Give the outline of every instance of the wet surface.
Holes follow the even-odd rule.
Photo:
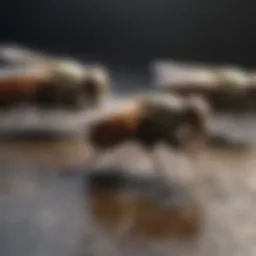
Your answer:
[[[90,189],[88,175],[91,169],[83,166],[90,154],[90,148],[81,135],[64,139],[48,140],[0,141],[0,256],[22,255],[26,256],[43,255],[52,256],[79,255],[136,255],[210,255],[256,255],[256,200],[255,147],[256,143],[255,122],[253,116],[227,117],[219,117],[215,118],[213,129],[234,138],[248,141],[252,147],[245,149],[202,148],[189,154],[180,154],[161,146],[156,152],[162,160],[162,166],[166,175],[166,183],[173,188],[172,183],[179,184],[181,191],[189,194],[193,200],[189,201],[177,200],[190,209],[191,203],[199,207],[202,215],[194,215],[193,223],[198,223],[200,229],[186,237],[179,237],[171,226],[179,220],[163,207],[164,203],[157,199],[157,191],[165,186],[160,184],[154,177],[155,173],[152,167],[152,162],[147,154],[136,145],[128,144],[117,150],[107,152],[97,166],[108,166],[112,170],[119,166],[134,178],[126,179],[128,186],[112,190]],[[63,171],[65,166],[76,166],[80,167],[70,175]]]

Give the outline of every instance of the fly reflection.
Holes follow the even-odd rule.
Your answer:
[[[141,175],[128,173],[115,167],[110,167],[91,171],[86,177],[86,182],[88,186],[89,204],[89,210],[94,223],[112,231],[116,231],[128,234],[134,236],[162,239],[172,237],[193,237],[199,232],[202,222],[202,213],[198,202],[195,201],[192,195],[187,189],[177,184],[165,182],[154,177],[148,177]]]

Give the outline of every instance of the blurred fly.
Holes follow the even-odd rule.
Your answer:
[[[139,96],[127,103],[122,107],[105,116],[104,115],[89,126],[88,139],[98,153],[106,150],[110,150],[128,141],[133,141],[139,143],[147,152],[151,154],[156,146],[161,142],[177,150],[182,150],[188,141],[198,136],[203,138],[207,133],[207,125],[210,109],[207,103],[201,97],[191,97],[184,99],[175,95],[153,94],[148,95]],[[156,166],[158,160],[153,160],[154,154],[150,156]]]
[[[2,93],[2,101],[7,101],[4,103],[9,103],[17,101],[24,101],[24,99],[38,103],[39,105],[52,106],[61,105],[79,108],[83,106],[94,107],[98,106],[106,95],[108,91],[110,80],[109,74],[107,70],[101,67],[86,67],[78,62],[71,59],[52,56],[17,46],[7,46],[0,49],[0,56],[6,61],[10,63],[14,66],[3,70],[0,76],[0,81]],[[8,92],[6,95],[4,92]]]
[[[253,105],[254,99],[252,99],[252,91],[255,91],[255,86],[249,83],[250,79],[250,74],[239,68],[230,66],[216,67],[198,67],[194,65],[186,66],[185,67],[181,66],[162,64],[157,64],[155,68],[155,81],[161,90],[167,91],[181,95],[191,95],[198,94],[207,99],[214,110],[229,111],[237,111],[251,108]]]

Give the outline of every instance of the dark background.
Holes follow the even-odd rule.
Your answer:
[[[256,30],[255,4],[253,0],[29,0],[4,0],[7,2],[1,4],[0,13],[0,21],[1,41],[15,41],[37,47],[54,51],[70,53],[85,56],[89,54],[102,58],[120,60],[124,62],[136,62],[147,61],[156,57],[170,57],[187,60],[200,60],[214,62],[231,62],[253,67],[256,63],[255,49],[256,41],[254,34]]]

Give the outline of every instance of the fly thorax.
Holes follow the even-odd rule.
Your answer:
[[[82,81],[83,75],[83,71],[80,67],[68,62],[63,61],[59,61],[61,62],[54,63],[53,62],[49,68],[52,76],[52,78],[56,83],[69,86],[73,86],[78,84]]]
[[[231,94],[239,94],[245,92],[248,84],[248,76],[242,72],[238,70],[232,70],[227,70],[219,71],[217,75],[218,77],[218,85],[220,90],[225,91]]]

